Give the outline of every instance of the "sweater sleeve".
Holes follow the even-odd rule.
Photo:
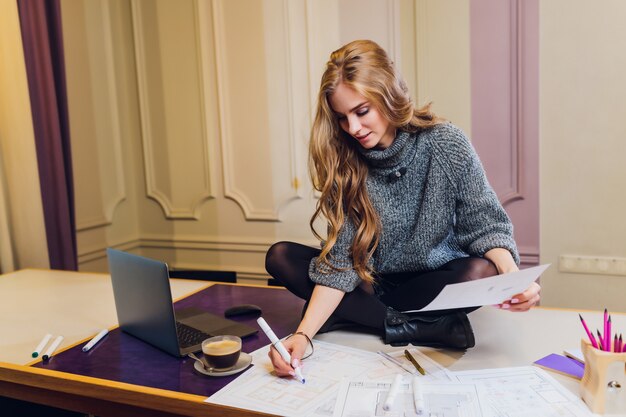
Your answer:
[[[448,166],[450,175],[448,177],[456,188],[456,201],[454,230],[458,243],[468,255],[482,256],[488,251],[495,248],[503,248],[508,250],[518,265],[520,260],[516,244],[513,238],[513,226],[509,218],[488,181],[483,167],[478,156],[470,142],[461,130],[451,125],[447,125],[445,139],[438,141],[440,156]]]
[[[362,281],[354,269],[350,253],[351,244],[356,232],[355,227],[350,221],[346,221],[339,232],[337,240],[330,252],[329,261],[334,268],[330,268],[326,265],[318,261],[318,256],[312,259],[309,266],[309,276],[311,280],[317,284],[337,289],[346,292],[352,292]]]

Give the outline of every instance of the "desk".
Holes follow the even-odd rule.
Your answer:
[[[58,271],[24,270],[0,276],[1,310],[0,335],[8,335],[0,340],[0,395],[100,416],[175,416],[255,416],[264,414],[208,404],[204,402],[207,396],[237,376],[211,379],[194,372],[192,360],[172,357],[118,330],[110,275]],[[275,331],[281,337],[294,330],[299,320],[303,302],[281,288],[256,288],[252,286],[216,285],[207,282],[171,279],[173,297],[188,296],[175,302],[176,310],[194,305],[219,314],[232,303],[256,303],[263,308],[269,321],[278,323]],[[60,349],[48,363],[33,361],[29,354],[47,332],[65,337]],[[80,352],[80,347],[101,329],[106,327],[112,330],[105,340],[87,353]],[[244,350],[249,352],[267,344],[264,336],[256,335],[244,338]],[[261,291],[261,297],[251,298],[250,291]],[[254,325],[255,318],[237,319]],[[208,296],[201,291],[211,291]]]
[[[95,378],[83,370],[64,371],[67,362],[82,362],[75,356],[72,360],[72,347],[80,344],[96,333],[99,328],[116,326],[116,320],[111,288],[108,275],[27,270],[0,276],[0,292],[5,299],[9,293],[12,309],[2,305],[3,317],[15,317],[17,311],[25,324],[43,321],[42,306],[55,309],[53,322],[66,328],[51,329],[40,323],[20,336],[19,343],[10,346],[6,339],[1,341],[0,388],[1,395],[99,415],[168,416],[177,415],[200,416],[249,416],[263,414],[204,403],[207,394],[199,395],[184,386],[168,389],[141,384],[124,382],[124,378],[102,377]],[[510,366],[525,366],[550,353],[560,353],[563,348],[578,347],[584,334],[575,310],[536,308],[527,313],[517,314],[486,307],[471,313],[470,317],[478,343],[475,348],[462,352],[423,348],[424,353],[453,371]],[[292,317],[292,321],[279,325],[281,333],[292,331],[297,324],[302,302],[283,289],[271,288],[258,288],[260,292],[269,294],[278,313],[265,310],[264,316],[273,322],[272,314]],[[46,332],[60,333],[64,330],[66,352],[60,354],[50,362],[51,366],[24,366],[26,357]],[[383,344],[377,336],[346,331],[339,331],[320,335],[316,339],[374,351],[395,349]],[[216,290],[207,283],[172,279],[172,290],[177,296],[187,293],[196,294],[177,302],[182,306],[200,291],[224,291],[225,285],[215,285]],[[578,394],[578,381],[564,376],[551,374],[574,393]],[[600,312],[588,312],[583,314],[592,330],[598,327],[602,316]],[[199,375],[188,374],[190,365],[185,359],[166,358],[179,364],[185,377],[204,378]],[[614,329],[626,329],[626,314],[613,314]],[[244,342],[244,351],[268,342],[258,338]],[[43,293],[45,302],[31,294],[34,284],[46,289]],[[94,315],[84,313],[97,298],[100,311]],[[0,327],[4,335],[12,334],[8,328],[16,324],[2,320]],[[68,285],[65,291],[54,289],[54,282],[45,284],[53,275],[61,286]],[[69,298],[82,305],[81,309],[69,304]],[[257,303],[258,299],[248,299],[247,302]],[[8,356],[13,349],[16,356]]]

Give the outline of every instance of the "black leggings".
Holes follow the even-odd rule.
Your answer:
[[[378,295],[373,295],[359,287],[344,296],[333,314],[341,319],[383,331],[386,312],[388,306],[400,311],[419,309],[427,305],[447,284],[456,283],[492,276],[498,274],[495,265],[487,259],[476,257],[469,257],[452,260],[436,270],[423,272],[409,272],[386,274],[381,274],[376,277]],[[266,256],[266,268],[269,274],[297,296],[308,301],[316,284],[309,277],[308,270],[312,258],[317,256],[322,252],[318,249],[292,242],[278,242],[270,247]],[[476,308],[461,309],[466,312],[472,311]]]

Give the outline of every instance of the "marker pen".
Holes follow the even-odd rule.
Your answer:
[[[103,329],[82,348],[82,351],[85,352],[89,351],[95,344],[99,342],[102,338],[108,334],[108,329]]]
[[[51,357],[63,340],[63,336],[58,336],[50,346],[43,356],[42,358],[43,360],[47,360]]]
[[[273,345],[282,357],[287,363],[291,365],[291,356],[282,343],[275,334],[264,319],[260,316],[257,320],[257,322],[261,328],[268,337]],[[294,369],[297,379],[304,384],[305,380],[301,372],[300,367],[295,367]]]
[[[413,385],[412,383],[414,404],[416,409],[416,413],[419,415],[427,415],[426,411],[422,388],[417,376],[413,377]]]
[[[38,357],[41,352],[41,350],[45,347],[52,337],[52,335],[50,334],[46,334],[41,341],[34,350],[31,355],[34,358]]]
[[[391,385],[390,389],[383,405],[383,409],[386,411],[390,411],[392,408],[394,403],[402,381],[402,374],[397,374],[394,379]]]

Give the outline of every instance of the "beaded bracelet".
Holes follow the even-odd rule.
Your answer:
[[[287,336],[286,339],[288,339],[294,335],[301,335],[305,337],[311,347],[311,352],[307,355],[302,358],[302,360],[306,359],[311,356],[314,352],[314,346],[310,337],[303,332],[295,332],[297,333],[293,333]]]

